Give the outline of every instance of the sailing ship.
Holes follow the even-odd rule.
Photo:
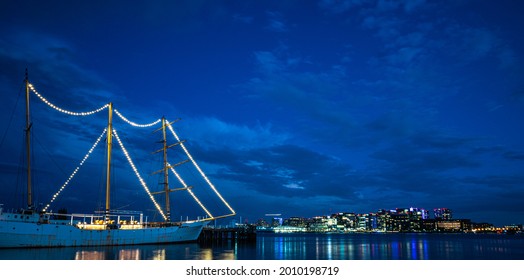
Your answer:
[[[149,124],[138,124],[128,120],[109,103],[95,110],[87,112],[74,112],[60,108],[49,101],[41,95],[29,81],[26,69],[25,86],[25,107],[26,111],[25,132],[27,187],[27,207],[16,211],[5,211],[0,203],[0,248],[39,247],[84,246],[105,246],[189,242],[197,240],[204,226],[213,220],[235,215],[235,212],[220,194],[193,158],[176,133],[172,126],[172,122],[163,117]],[[29,104],[31,92],[35,94],[42,101],[54,109],[70,115],[83,116],[94,114],[104,110],[108,110],[108,125],[72,174],[53,196],[49,204],[41,209],[35,207],[32,196],[33,190],[31,179],[31,138],[30,133],[32,125],[30,115]],[[107,148],[106,163],[106,184],[105,209],[91,214],[73,214],[55,213],[50,210],[50,206],[68,185],[93,150],[105,135]],[[156,131],[161,131],[163,136],[163,147],[156,152],[163,153],[163,167],[157,173],[163,174],[163,190],[158,192],[151,192],[139,172],[113,126],[113,112],[128,124],[138,127],[151,127],[155,125],[161,125]],[[148,221],[142,212],[113,210],[110,203],[112,147],[116,139],[143,188],[162,218],[160,222]],[[191,186],[187,185],[175,168],[185,162],[191,162],[210,187],[229,210],[229,214],[217,216],[212,214],[197,197]],[[206,214],[205,218],[175,222],[171,221],[170,200],[170,193],[176,191],[187,191],[193,198]],[[175,146],[180,146],[187,156],[187,160],[180,163],[171,165],[167,158],[167,150]],[[175,175],[183,187],[178,189],[172,189],[168,183],[169,172]],[[177,142],[169,145],[165,137],[168,132],[172,133]],[[155,199],[155,195],[163,195],[165,200],[163,208]]]

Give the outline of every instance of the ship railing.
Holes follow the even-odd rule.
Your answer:
[[[147,225],[147,215],[144,220],[143,213],[136,211],[128,211],[125,215],[124,213],[118,214],[103,215],[99,214],[80,214],[76,213],[70,214],[55,213],[51,214],[53,218],[52,221],[54,223],[59,223],[61,222],[65,224],[75,225],[78,224],[99,224],[122,225]]]
[[[70,214],[60,213],[47,213],[50,217],[49,222],[74,225],[84,225],[88,224],[95,225],[101,225],[106,224],[111,226],[115,226],[127,228],[135,228],[141,226],[146,227],[150,226],[152,227],[165,226],[169,224],[179,224],[201,222],[206,222],[233,215],[226,215],[212,218],[200,216],[194,220],[190,220],[188,216],[185,221],[175,222],[148,222],[148,217],[143,215],[142,211],[129,211],[113,211],[108,215],[103,214],[103,212],[99,211],[92,214],[86,214],[74,213]]]
[[[237,214],[225,214],[227,215],[208,217],[207,215],[205,216],[199,216],[195,219],[191,220],[190,221],[189,216],[186,216],[186,220],[184,221],[181,216],[179,223],[182,224],[184,223],[189,224],[187,223],[203,222],[207,222],[216,220],[221,219],[227,217],[234,216]]]

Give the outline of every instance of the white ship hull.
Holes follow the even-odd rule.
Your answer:
[[[37,222],[32,219],[37,214],[29,215],[18,215],[21,221],[12,220],[13,214],[2,213],[0,216],[0,248],[41,247],[69,247],[92,246],[105,246],[128,245],[186,242],[197,240],[204,226],[208,222],[198,221],[160,227],[144,227],[132,229],[122,229],[118,228],[110,229],[81,229],[77,225],[71,224],[66,221],[49,221],[49,223],[41,223]],[[26,221],[21,217],[27,217]]]

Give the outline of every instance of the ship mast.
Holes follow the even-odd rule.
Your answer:
[[[165,117],[163,115],[162,119],[162,123],[163,143],[163,170],[164,180],[163,185],[164,183],[165,199],[167,221],[170,221],[170,198],[169,191],[170,193],[168,181],[169,176],[168,171],[167,153],[168,145],[167,147],[166,128],[167,125]]]
[[[171,217],[170,210],[170,193],[176,191],[186,190],[189,188],[187,187],[175,189],[170,189],[169,184],[169,169],[176,167],[189,161],[189,159],[183,161],[179,163],[172,165],[168,164],[167,153],[168,149],[180,144],[185,141],[177,142],[168,146],[166,130],[168,126],[179,120],[177,119],[169,124],[165,118],[166,117],[162,117],[162,127],[154,131],[156,132],[162,129],[162,148],[154,152],[155,153],[163,152],[163,168],[153,173],[154,174],[163,173],[163,183],[164,187],[162,191],[152,193],[153,195],[160,194],[164,194],[165,198],[166,220],[168,223]]]
[[[110,175],[111,161],[112,139],[112,123],[113,103],[111,102],[109,103],[108,112],[108,117],[107,140],[107,163],[106,186],[106,195],[105,216],[105,220],[108,221],[109,220],[110,204],[110,181],[111,177]]]
[[[30,139],[30,132],[32,125],[30,118],[29,103],[30,99],[29,90],[28,71],[26,68],[25,75],[26,99],[26,125],[25,132],[27,160],[27,203],[28,209],[33,209],[32,192],[31,170]]]

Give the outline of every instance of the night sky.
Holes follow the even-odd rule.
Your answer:
[[[23,152],[24,106],[24,74],[27,67],[31,84],[54,105],[72,111],[91,111],[111,101],[124,116],[135,123],[149,123],[163,116],[170,120],[182,118],[173,125],[191,153],[237,214],[236,218],[253,222],[267,213],[281,213],[284,217],[326,215],[338,212],[366,213],[399,207],[452,208],[455,217],[497,224],[524,223],[524,35],[524,1],[410,1],[322,0],[318,1],[1,1],[0,6],[0,171],[0,201],[6,209],[24,206]],[[46,205],[81,160],[107,124],[107,111],[85,117],[68,116],[52,109],[32,94],[35,203]],[[64,208],[73,213],[96,210],[103,202],[105,148],[102,142],[51,208]],[[160,148],[161,135],[152,128],[134,128],[115,117],[114,125],[151,190],[160,190],[159,179],[151,175],[161,162],[160,154],[150,154]],[[112,205],[117,209],[144,210],[154,219],[153,207],[131,169],[118,145],[114,150]],[[179,167],[194,190],[217,216],[229,213],[188,163]],[[173,199],[173,220],[204,214],[186,193],[176,192]],[[173,164],[186,159],[176,147],[169,151]],[[175,188],[177,178],[169,177]]]

